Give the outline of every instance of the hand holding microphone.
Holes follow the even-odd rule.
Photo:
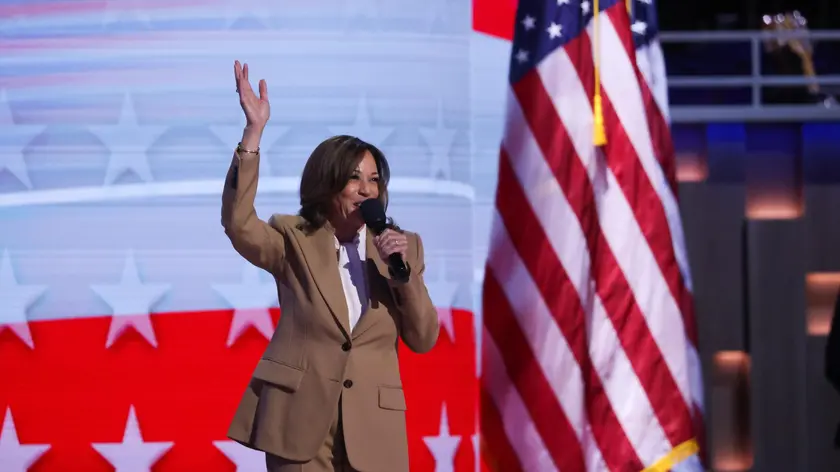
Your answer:
[[[407,249],[407,237],[403,234],[388,228],[384,209],[379,199],[368,199],[361,203],[360,210],[365,223],[375,234],[374,245],[377,249],[382,260],[388,261],[393,277],[398,280],[406,280],[409,276],[410,272],[404,261]]]

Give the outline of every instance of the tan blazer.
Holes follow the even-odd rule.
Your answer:
[[[258,156],[244,154],[241,158],[235,154],[224,187],[222,202],[222,224],[236,251],[253,264],[273,274],[277,284],[281,310],[280,321],[247,386],[228,431],[228,437],[250,447],[292,460],[306,461],[314,457],[326,438],[341,398],[344,435],[349,462],[358,471],[385,472],[409,471],[405,418],[406,405],[400,374],[397,352],[398,337],[414,352],[428,352],[436,343],[439,331],[437,314],[423,280],[424,264],[423,246],[419,235],[407,232],[410,247],[405,259],[412,272],[407,283],[391,280],[386,263],[380,259],[369,234],[367,238],[366,257],[370,301],[369,306],[351,333],[348,311],[340,279],[333,232],[325,228],[308,235],[298,229],[301,217],[275,214],[266,223],[257,217],[254,206],[258,177]]]

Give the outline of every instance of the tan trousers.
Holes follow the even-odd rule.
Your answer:
[[[274,455],[266,454],[266,472],[357,472],[350,465],[347,457],[341,421],[341,407],[340,402],[336,417],[331,426],[329,432],[316,457],[306,462],[290,461]]]

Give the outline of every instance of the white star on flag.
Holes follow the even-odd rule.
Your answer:
[[[270,313],[269,308],[277,305],[277,288],[274,282],[261,282],[260,277],[261,270],[246,261],[244,265],[241,284],[214,284],[213,288],[221,295],[234,310],[233,317],[226,345],[230,346],[244,333],[247,328],[252,326],[260,332],[266,339],[270,339],[274,331],[275,326]]]
[[[552,22],[550,26],[547,28],[547,32],[548,32],[551,39],[554,39],[558,37],[562,36],[562,25]]]
[[[528,51],[520,49],[516,54],[516,58],[518,62],[523,63],[527,61],[528,61],[529,54]]]
[[[260,146],[260,153],[261,151],[259,170],[260,177],[271,176],[272,174],[270,163],[266,155],[273,145],[289,131],[291,127],[269,123],[263,131]],[[241,139],[245,123],[244,116],[240,125],[213,125],[209,128],[219,139],[223,143],[229,146],[232,153],[236,145]],[[229,163],[225,163],[225,169]]]
[[[644,35],[646,31],[647,25],[647,23],[642,21],[635,21],[631,26],[631,30],[636,34],[640,35]]]
[[[169,284],[143,284],[140,279],[133,251],[127,256],[120,282],[121,283],[109,285],[97,284],[90,286],[103,300],[111,306],[113,313],[106,343],[106,347],[111,347],[114,342],[131,326],[153,346],[158,347],[150,316],[151,309],[171,287]]]
[[[22,341],[30,348],[34,348],[34,344],[28,324],[26,312],[30,305],[43,295],[46,289],[44,285],[22,285],[18,284],[11,262],[8,250],[4,250],[0,266],[0,306],[0,331],[8,328]]]
[[[581,3],[581,9],[584,15],[589,14],[590,10],[590,6],[591,6],[589,1],[584,1],[582,2]]]
[[[265,459],[265,455],[263,452],[246,447],[234,441],[214,441],[213,444],[218,449],[236,466],[236,472],[256,472],[265,471],[266,466]]]
[[[130,407],[122,442],[118,443],[93,443],[92,447],[110,463],[119,472],[148,472],[159,459],[173,446],[174,442],[147,442],[143,440],[142,433],[135,412],[134,405]]]
[[[526,31],[528,31],[534,28],[535,26],[535,18],[529,15],[525,15],[527,16],[522,20],[522,24]]]
[[[106,171],[105,185],[112,184],[127,171],[131,170],[145,183],[153,180],[147,154],[148,149],[163,133],[168,127],[158,125],[142,126],[138,123],[134,102],[129,94],[126,94],[117,124],[104,126],[100,125],[89,127],[91,131],[101,139],[111,154]]]
[[[20,444],[12,414],[11,409],[7,407],[5,412],[4,419],[0,433],[0,463],[4,472],[26,472],[46,451],[50,449],[50,445],[44,444]]]
[[[393,131],[393,127],[372,126],[368,108],[368,101],[366,96],[362,95],[359,100],[356,118],[354,124],[350,126],[331,126],[330,129],[332,133],[336,135],[345,134],[357,137],[376,146],[381,148],[383,142]]]
[[[6,89],[0,89],[0,173],[5,170],[9,172],[23,184],[26,188],[31,189],[32,185],[24,158],[23,151],[33,138],[39,134],[46,128],[42,125],[31,125],[15,124],[7,94]]]
[[[449,153],[455,138],[456,130],[445,128],[445,115],[443,102],[441,99],[438,103],[436,128],[430,128],[424,127],[419,130],[431,151],[431,170],[433,178],[437,178],[446,179],[451,177]]]
[[[442,405],[440,427],[439,432],[437,436],[425,436],[423,439],[435,459],[435,472],[454,472],[454,459],[461,441],[461,437],[450,435],[445,401]]]
[[[430,263],[427,267],[426,272],[426,282],[431,299],[437,310],[440,325],[448,332],[450,339],[454,342],[455,338],[455,334],[452,310],[455,300],[455,296],[458,289],[458,284],[446,280],[445,260],[442,258],[438,259],[437,268],[433,269]],[[437,273],[435,280],[429,280],[428,274],[433,271]]]

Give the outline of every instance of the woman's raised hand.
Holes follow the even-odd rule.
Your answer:
[[[246,117],[246,126],[256,128],[262,131],[270,117],[270,107],[266,81],[263,79],[259,81],[259,98],[255,93],[250,84],[248,75],[249,71],[247,63],[243,65],[237,60],[234,65],[234,70],[237,90],[242,108]]]

